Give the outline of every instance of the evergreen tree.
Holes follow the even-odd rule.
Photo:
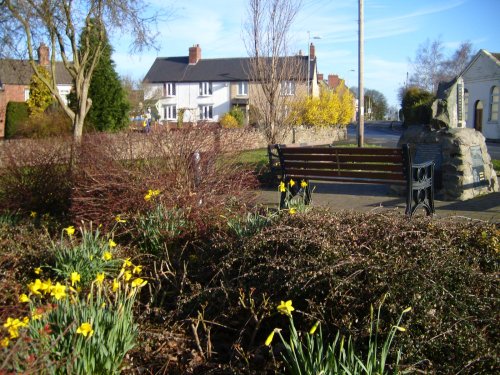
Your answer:
[[[124,128],[128,125],[128,119],[129,103],[120,81],[119,77],[115,69],[115,65],[111,57],[113,50],[109,42],[107,35],[104,36],[104,47],[93,74],[89,88],[89,97],[92,101],[92,105],[88,114],[85,120],[85,127],[101,131],[118,131]],[[92,41],[98,42],[97,33],[106,33],[104,29],[95,24],[96,27],[92,28],[90,32],[95,33],[95,37],[91,36],[90,49],[94,45]],[[86,46],[80,46],[80,53],[85,53]]]
[[[30,93],[29,98],[27,102],[29,115],[32,117],[42,114],[53,102],[53,98],[52,94],[47,86],[34,74],[32,75],[30,82]],[[46,79],[50,82],[51,78],[49,72],[43,67],[39,67],[40,74]]]

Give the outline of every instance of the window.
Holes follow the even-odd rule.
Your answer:
[[[500,92],[500,88],[497,86],[493,86],[491,90],[490,99],[490,104],[489,119],[487,119],[491,122],[498,122],[499,114]]]
[[[200,82],[199,85],[199,95],[202,96],[207,96],[212,95],[212,83],[210,82]]]
[[[239,82],[238,85],[238,91],[237,95],[242,96],[247,96],[248,94],[248,82]]]
[[[177,113],[176,106],[174,105],[165,105],[167,106],[163,106],[163,108],[164,112],[163,117],[165,120],[176,120],[177,118]]]
[[[163,95],[166,96],[176,96],[176,84],[174,83],[164,83],[163,86]]]
[[[295,95],[295,82],[291,81],[285,81],[281,83],[281,94],[287,96]]]
[[[213,117],[213,105],[203,105],[199,107],[200,111],[200,120],[205,120],[212,119]]]

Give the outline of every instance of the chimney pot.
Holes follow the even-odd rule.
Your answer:
[[[192,47],[189,48],[189,64],[191,65],[195,65],[201,58],[201,48],[199,44],[197,44]]]
[[[39,65],[43,66],[45,67],[49,65],[49,48],[43,43],[41,43],[38,49],[38,59]]]
[[[311,43],[310,46],[310,52],[309,50],[310,59],[313,60],[315,59],[315,47],[313,43]]]

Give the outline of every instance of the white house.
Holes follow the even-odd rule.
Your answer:
[[[481,49],[463,71],[460,76],[463,80],[464,88],[464,95],[463,99],[464,111],[463,117],[466,123],[466,127],[473,128],[483,133],[485,138],[493,140],[500,140],[500,121],[499,117],[500,97],[500,53],[491,53],[483,49]]]
[[[230,58],[202,59],[200,46],[196,45],[189,48],[189,56],[157,58],[144,78],[145,89],[144,100],[155,99],[161,122],[175,122],[181,112],[185,122],[209,121],[216,122],[235,105],[239,107],[248,115],[250,102],[249,93],[249,58]],[[311,81],[311,92],[316,93],[318,89],[316,71],[316,60],[314,54],[314,47],[311,43],[311,59],[306,56],[297,56],[297,61],[303,67],[302,72],[307,72],[307,65],[309,64],[310,74],[305,77],[300,77],[301,82]],[[295,95],[295,82],[286,82],[286,95]]]

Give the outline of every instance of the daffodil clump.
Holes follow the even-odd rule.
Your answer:
[[[307,207],[309,203],[308,196],[311,192],[307,181],[301,180],[300,184],[291,178],[287,183],[281,181],[278,187],[278,191],[285,197],[282,197],[282,208],[287,209],[290,215],[295,215],[299,211],[306,211]]]
[[[340,337],[339,332],[331,344],[325,345],[319,320],[314,324],[306,334],[300,335],[295,328],[292,313],[295,309],[291,300],[281,302],[276,308],[278,313],[285,315],[289,318],[289,327],[290,335],[289,340],[285,339],[280,328],[275,328],[263,343],[270,348],[276,333],[278,334],[285,349],[281,355],[290,374],[315,374],[360,373],[371,375],[387,373],[386,369],[388,356],[396,332],[405,332],[406,328],[400,325],[403,315],[411,311],[410,307],[403,310],[396,325],[392,326],[383,344],[379,348],[378,336],[379,332],[380,310],[387,296],[383,298],[375,320],[372,306],[371,313],[371,318],[369,348],[366,357],[356,353],[353,342],[350,336],[345,343],[345,337]],[[400,349],[392,367],[397,369],[401,355]]]
[[[161,192],[160,190],[154,189],[156,190],[149,189],[147,193],[144,195],[144,199],[145,201],[149,201],[153,198],[157,197]]]

